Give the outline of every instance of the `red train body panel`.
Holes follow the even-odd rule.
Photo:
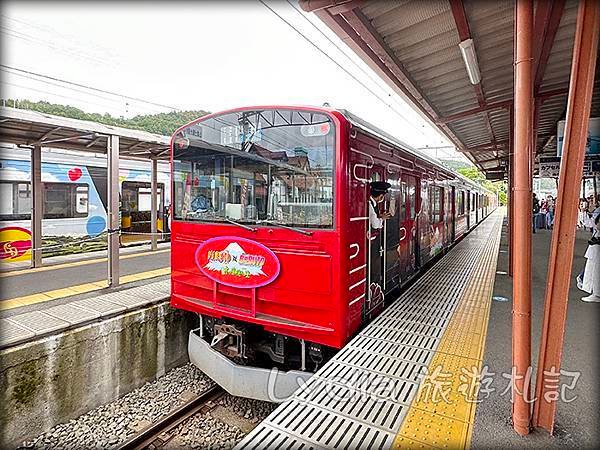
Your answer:
[[[172,141],[173,192],[172,249],[172,305],[219,320],[231,320],[260,327],[266,332],[340,349],[358,329],[381,311],[385,301],[392,300],[400,288],[492,211],[496,204],[494,196],[347,112],[323,108],[271,106],[236,109],[204,117],[177,130]],[[220,283],[199,267],[197,253],[205,241],[217,237],[226,237],[234,248],[243,247],[245,239],[258,243],[273,252],[279,263],[279,273],[269,284],[250,288]],[[371,230],[368,219],[369,181],[387,180],[392,186],[382,208],[393,213],[382,230]],[[238,274],[216,260],[219,274]],[[278,141],[300,142],[295,148],[279,147]],[[240,277],[252,278],[256,275],[244,272]]]

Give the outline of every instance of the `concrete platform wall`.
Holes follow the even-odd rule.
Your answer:
[[[187,342],[189,330],[198,325],[195,315],[171,308],[166,301],[149,307],[42,339],[0,351],[0,449],[18,446],[23,440],[36,436],[57,424],[74,418],[96,407],[111,401],[156,378],[172,368],[187,362]]]

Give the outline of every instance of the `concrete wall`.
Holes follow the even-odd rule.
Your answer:
[[[49,429],[55,425],[72,419],[100,405],[107,403],[156,378],[172,368],[188,362],[187,343],[189,330],[197,325],[197,318],[193,314],[173,309],[165,302],[103,321],[91,324],[56,335],[0,351],[0,448],[12,447]]]

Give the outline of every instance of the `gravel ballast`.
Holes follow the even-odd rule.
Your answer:
[[[212,386],[215,383],[190,363],[169,372],[155,381],[144,385],[113,402],[104,405],[66,423],[57,425],[47,432],[21,445],[20,449],[98,449],[113,448],[119,445],[141,430]],[[245,435],[248,430],[243,431],[244,426],[236,426],[214,417],[209,414],[196,415],[180,425],[176,430],[176,445],[168,447],[185,448],[231,448]],[[218,402],[218,408],[227,410],[235,417],[254,425],[266,417],[277,405],[224,395]]]

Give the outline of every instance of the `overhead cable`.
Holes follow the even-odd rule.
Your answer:
[[[339,63],[304,34],[291,23],[278,13],[262,0],[257,0],[282,21],[290,27],[313,47],[325,56],[339,68],[384,104],[408,124],[425,137],[425,134],[399,111],[390,104],[383,98],[367,85]]]
[[[23,69],[10,66],[4,64],[0,64],[0,68],[8,69],[14,71],[31,75],[79,87],[120,97],[126,99],[148,104],[175,111],[179,111],[179,108],[150,101],[139,98],[117,93],[102,89],[87,85],[66,80],[46,75]]]

